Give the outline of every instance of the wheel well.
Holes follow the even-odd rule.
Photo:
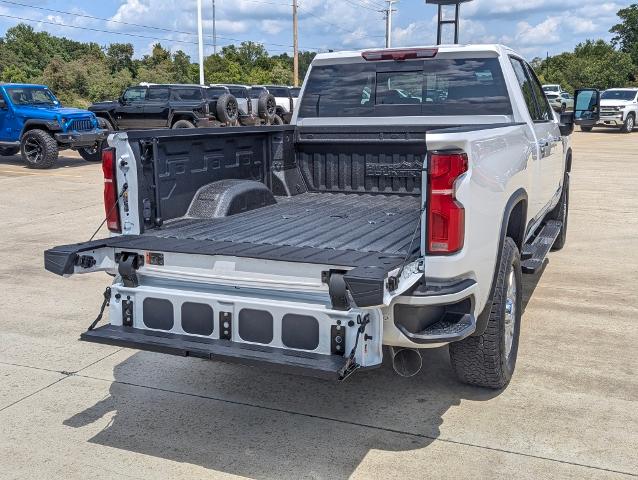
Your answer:
[[[510,213],[507,224],[506,236],[512,238],[521,251],[524,240],[526,227],[527,205],[526,200],[522,199],[514,206]]]
[[[172,117],[171,123],[171,127],[177,122],[181,120],[186,120],[190,122],[193,122],[193,117],[188,115],[183,114],[179,114]]]
[[[47,126],[43,124],[34,123],[30,123],[26,125],[25,125],[22,131],[20,138],[29,131],[37,129],[42,130],[50,134],[51,134],[51,132]]]

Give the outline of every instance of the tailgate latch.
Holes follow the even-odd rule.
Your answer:
[[[122,252],[119,259],[118,266],[118,272],[121,277],[125,287],[134,288],[139,286],[139,281],[135,271],[143,265],[143,257],[136,253]]]

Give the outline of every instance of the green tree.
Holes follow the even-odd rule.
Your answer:
[[[638,66],[638,4],[633,4],[618,11],[617,15],[621,19],[621,23],[614,25],[609,31],[615,35],[612,39],[612,45],[616,46],[623,52],[630,54],[634,63]]]
[[[112,74],[113,74],[122,70],[128,70],[133,75],[135,74],[134,63],[133,61],[134,49],[133,45],[129,43],[114,43],[109,45],[106,51],[106,58]]]

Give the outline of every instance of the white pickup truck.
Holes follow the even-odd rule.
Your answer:
[[[503,388],[510,380],[516,363],[522,308],[522,273],[538,271],[551,247],[557,250],[565,245],[572,152],[569,139],[575,123],[598,121],[599,95],[596,90],[577,91],[576,111],[558,118],[550,106],[533,71],[518,53],[499,45],[429,47],[321,54],[313,60],[290,125],[220,129],[135,131],[113,133],[102,153],[106,220],[111,237],[46,250],[45,268],[61,276],[104,271],[116,277],[104,295],[104,306],[109,305],[109,324],[98,326],[101,314],[80,338],[87,341],[273,368],[342,381],[360,369],[380,367],[384,354],[390,354],[396,373],[412,377],[421,369],[421,349],[447,346],[459,380],[484,387]]]
[[[636,125],[638,118],[638,88],[616,88],[605,90],[601,95],[601,107],[600,118],[596,125],[602,127],[613,127],[617,128],[623,133],[632,133]],[[593,126],[586,126],[582,125],[581,130],[588,132],[592,130]]]

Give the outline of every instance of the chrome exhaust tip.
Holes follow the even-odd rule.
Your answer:
[[[406,378],[412,377],[418,374],[422,367],[422,357],[420,351],[416,349],[405,348],[401,347],[390,347],[393,370],[399,375]]]

